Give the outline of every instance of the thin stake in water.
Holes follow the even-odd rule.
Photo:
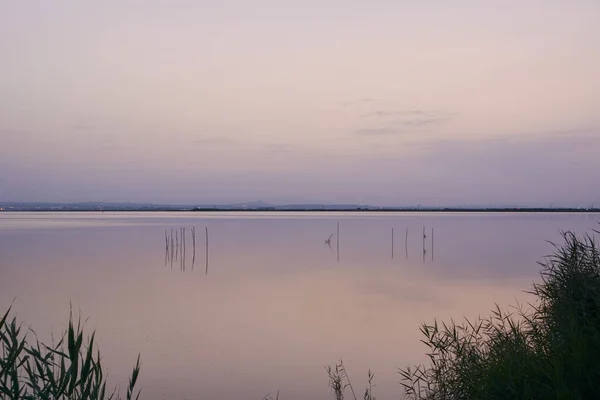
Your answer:
[[[392,228],[391,238],[392,242],[392,246],[391,257],[393,261],[394,255],[394,228]]]
[[[408,228],[406,228],[405,237],[405,247],[406,259],[408,259]]]
[[[193,271],[195,263],[196,249],[196,234],[195,227],[192,227],[191,230],[192,234],[193,248],[193,254],[192,267],[192,271]]]
[[[434,229],[432,226],[431,231],[431,260],[433,263],[434,259]]]
[[[205,227],[206,243],[205,242],[206,247],[205,251],[206,255],[206,267],[205,274],[209,273],[208,272],[209,256],[209,240],[208,227]]]
[[[340,241],[339,236],[340,228],[340,224],[338,221],[337,226],[337,233],[336,237],[337,245],[337,261],[339,264],[340,258]]]
[[[425,243],[426,235],[425,230],[425,226],[423,226],[423,258],[423,263],[425,263],[425,256],[426,252]]]
[[[174,242],[173,233],[173,229],[171,228],[170,242],[171,258],[171,269],[172,267],[172,262],[174,255]]]

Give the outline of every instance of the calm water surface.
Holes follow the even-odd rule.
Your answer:
[[[68,319],[70,302],[87,320],[87,327],[97,330],[98,342],[113,384],[124,384],[139,352],[142,360],[141,386],[144,399],[257,399],[279,390],[281,399],[331,399],[324,367],[343,357],[356,389],[363,390],[369,368],[375,372],[377,398],[399,398],[397,367],[424,361],[425,346],[420,344],[419,323],[440,319],[484,316],[495,303],[506,306],[531,299],[524,292],[538,276],[540,259],[553,251],[547,240],[560,241],[560,230],[592,233],[599,219],[598,215],[572,214],[383,214],[339,213],[315,214],[247,213],[4,213],[0,213],[0,312],[13,302],[17,315],[42,336],[61,333]],[[181,227],[187,227],[184,258],[179,249],[166,251],[165,230],[176,232]],[[205,228],[209,231],[208,274],[206,269]],[[195,261],[190,228],[196,227]],[[339,247],[335,232],[340,223]],[[324,242],[333,233],[330,247]]]

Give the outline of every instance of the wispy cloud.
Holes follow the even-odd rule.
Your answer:
[[[390,111],[379,110],[375,111],[369,112],[359,115],[360,118],[388,117],[397,116],[408,116],[421,115],[426,113],[426,111],[419,110],[401,111]]]
[[[365,128],[361,129],[358,129],[354,131],[355,134],[360,135],[376,136],[379,135],[396,135],[401,134],[407,132],[398,129],[386,128]]]
[[[215,145],[232,144],[239,143],[234,138],[228,137],[214,136],[216,137],[205,137],[194,139],[190,142],[193,144],[200,145]]]
[[[362,98],[356,99],[354,100],[340,102],[342,107],[357,106],[372,103],[376,101],[374,98],[366,97]]]
[[[413,132],[417,129],[441,124],[452,118],[453,114],[445,112],[425,111],[416,110],[410,111],[387,112],[379,111],[377,116],[397,116],[402,117],[383,123],[382,121],[381,126],[357,129],[354,132],[359,135],[398,135]]]
[[[438,124],[446,121],[451,118],[449,115],[445,115],[441,114],[437,115],[434,114],[430,115],[424,115],[420,118],[416,118],[406,119],[395,121],[391,124],[394,124],[411,127],[415,127],[427,125]]]

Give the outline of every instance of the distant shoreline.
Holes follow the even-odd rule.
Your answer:
[[[220,212],[243,213],[287,213],[291,212],[314,213],[331,213],[335,212],[354,213],[483,213],[592,213],[600,213],[600,208],[486,208],[424,208],[416,209],[394,208],[387,208],[358,208],[354,209],[342,208],[286,208],[248,208],[244,209],[238,208],[128,208],[81,209],[75,208],[26,208],[18,209],[16,208],[0,210],[7,213],[16,212],[92,212],[96,213],[109,212],[187,212],[210,213]]]

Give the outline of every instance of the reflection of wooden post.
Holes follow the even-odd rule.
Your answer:
[[[205,254],[206,252],[206,275],[208,272],[209,254],[209,242],[208,229],[209,228],[205,227],[206,241],[205,246],[206,244]]]

